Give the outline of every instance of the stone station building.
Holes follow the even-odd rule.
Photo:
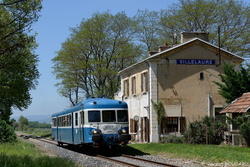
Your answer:
[[[225,105],[225,100],[218,93],[218,87],[213,81],[220,81],[219,74],[223,73],[223,63],[230,63],[239,65],[244,61],[241,57],[222,49],[208,42],[208,33],[204,32],[198,32],[194,33],[181,33],[181,44],[173,46],[164,45],[160,46],[158,52],[150,52],[147,58],[126,68],[119,72],[121,79],[121,92],[118,93],[115,98],[127,102],[129,108],[130,126],[130,132],[136,142],[159,142],[159,134],[167,135],[172,134],[179,135],[185,130],[189,123],[207,115],[215,117]],[[152,101],[155,103],[161,101],[164,107],[165,115],[159,129],[157,118],[157,114],[153,108]]]

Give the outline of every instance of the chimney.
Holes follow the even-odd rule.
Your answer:
[[[186,42],[195,38],[198,38],[203,40],[209,42],[208,35],[209,37],[209,33],[207,32],[202,31],[200,32],[182,32],[181,35],[181,43],[182,43]]]
[[[164,43],[164,44],[159,46],[158,49],[158,51],[150,51],[149,53],[149,57],[155,54],[163,51],[168,49],[172,47],[173,46],[171,46],[166,43]]]
[[[170,46],[166,43],[163,44],[165,45],[161,45],[158,47],[158,51],[161,52],[168,49],[172,47],[173,46]]]
[[[159,52],[157,51],[150,51],[149,53],[149,57]]]

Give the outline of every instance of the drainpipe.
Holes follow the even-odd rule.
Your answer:
[[[219,62],[217,66],[220,66],[221,64],[221,55],[220,50],[221,52],[220,39],[220,26],[218,26],[218,50]]]
[[[148,121],[149,127],[153,127],[150,125],[150,109],[151,103],[150,98],[150,94],[149,83],[148,85],[148,118],[149,120]],[[150,130],[148,127],[148,143],[150,143]],[[149,61],[147,61],[148,66],[148,70],[149,68]],[[148,72],[148,78],[147,76],[149,82],[149,71]]]

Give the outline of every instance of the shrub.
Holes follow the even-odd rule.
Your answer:
[[[223,125],[220,121],[216,121],[215,118],[206,116],[200,121],[195,121],[189,124],[189,126],[184,134],[184,137],[187,143],[198,144],[215,144],[217,145],[223,142],[224,130],[225,125]]]
[[[234,120],[233,121],[238,125],[239,129],[239,131],[241,135],[245,140],[248,147],[250,147],[250,117],[249,113],[247,114],[243,114],[243,115],[238,117]]]
[[[172,136],[168,136],[166,140],[167,143],[184,143],[184,141],[183,137],[179,137],[171,135]]]
[[[11,126],[6,123],[6,121],[2,120],[0,120],[0,143],[12,142],[16,142],[17,140],[17,138],[13,128]]]
[[[180,136],[173,135],[169,135],[167,136],[161,136],[160,138],[160,142],[164,144],[165,143],[179,143],[180,144],[185,143],[185,141],[184,137]]]

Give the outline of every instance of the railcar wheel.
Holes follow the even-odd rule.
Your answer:
[[[62,142],[58,142],[58,146],[60,147],[64,145],[63,144]]]

